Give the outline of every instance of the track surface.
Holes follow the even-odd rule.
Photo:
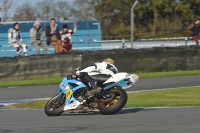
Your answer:
[[[135,86],[135,87],[132,88],[127,90],[128,91],[150,90],[155,89],[159,89],[172,88],[181,87],[196,86],[200,86],[200,76],[185,76],[181,77],[172,77],[162,78],[144,79],[139,79]],[[1,88],[0,91],[0,101],[16,100],[29,99],[38,98],[42,98],[51,97],[55,95],[59,92],[58,87],[58,85],[48,85],[44,86],[37,86],[29,87],[5,88]]]
[[[199,113],[200,111],[200,107],[189,107],[187,108],[146,108],[124,109],[115,115],[110,115],[106,116],[98,113],[88,114],[70,114],[64,113],[60,116],[56,117],[47,117],[43,110],[0,110],[0,133],[68,133],[66,132],[75,133],[118,133],[129,133],[127,132],[134,133],[199,133],[200,129],[200,117]],[[155,89],[160,89],[181,87],[194,86],[200,86],[200,76],[188,76],[184,77],[175,77],[165,78],[147,79],[143,79],[138,81],[135,87],[126,91],[150,90]],[[58,93],[58,85],[49,85],[45,86],[26,87],[10,88],[0,88],[0,101],[15,100],[25,99],[38,98],[50,97]]]
[[[0,111],[0,133],[69,133],[67,132],[74,133],[199,133],[200,127],[200,118],[199,111],[200,113],[200,108],[196,107],[197,108],[170,108],[166,109],[152,108],[142,108],[122,110],[118,114],[114,115],[89,114],[68,114],[64,113],[63,115],[56,117],[47,117],[42,110],[34,110],[30,111],[20,110],[8,110]]]

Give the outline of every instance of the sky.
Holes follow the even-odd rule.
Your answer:
[[[12,16],[14,15],[14,13],[15,9],[21,5],[25,3],[31,3],[31,5],[34,5],[38,2],[43,1],[45,0],[10,0],[14,2],[15,3],[13,4],[17,6],[13,6],[13,10],[12,8],[9,13],[11,17]],[[70,3],[72,3],[76,0],[51,0],[54,1],[66,1]],[[0,10],[0,17],[2,17],[3,16]]]
[[[34,4],[40,1],[44,1],[42,0],[11,0],[13,1],[17,1],[18,5],[23,4],[21,3],[26,3],[26,2]],[[51,0],[54,1],[66,1],[72,3],[73,3],[74,0]]]

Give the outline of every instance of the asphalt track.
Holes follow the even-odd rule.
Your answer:
[[[182,108],[139,108],[125,109],[121,110],[118,114],[112,115],[102,115],[98,113],[84,114],[70,114],[64,113],[60,116],[56,117],[48,117],[45,115],[43,110],[0,110],[0,133],[67,133],[101,133],[122,133],[120,132],[129,133],[199,133],[200,129],[200,117],[199,113],[200,111],[200,107],[184,107]],[[175,88],[178,87],[196,86],[200,86],[200,76],[188,76],[184,77],[174,77],[166,78],[146,79],[142,79],[138,81],[135,87],[126,91],[150,90],[155,89]],[[38,98],[50,97],[58,93],[58,85],[49,85],[47,86],[26,87],[0,88],[0,101],[25,99]]]
[[[200,127],[200,117],[199,113],[200,109],[198,106],[193,108],[144,108],[128,109],[120,111],[118,114],[112,115],[102,115],[98,113],[94,114],[64,114],[60,116],[54,117],[49,117],[45,116],[43,110],[31,110],[27,111],[23,110],[0,110],[0,133],[69,133],[67,132],[74,133],[199,133]]]
[[[128,91],[133,91],[148,90],[159,89],[172,88],[183,87],[196,86],[200,86],[200,76],[186,76],[178,77],[180,76],[176,77],[169,77],[163,78],[143,79],[139,79],[135,86],[134,87],[127,90]],[[2,88],[0,88],[0,101],[19,100],[25,99],[42,98],[51,97],[55,95],[59,92],[58,85],[47,85],[45,86],[40,86],[22,87]]]

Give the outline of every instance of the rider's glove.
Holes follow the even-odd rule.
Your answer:
[[[76,68],[75,72],[74,70],[74,75],[78,77],[80,76],[80,67],[79,67],[77,68]]]
[[[73,74],[71,76],[72,80],[73,79],[77,78],[77,76]]]
[[[72,77],[73,78],[78,78],[80,75],[80,71],[77,69],[73,72]]]
[[[80,75],[80,71],[78,70],[77,70],[73,73],[77,76],[79,76]]]

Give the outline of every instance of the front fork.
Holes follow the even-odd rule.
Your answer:
[[[59,97],[65,94],[61,91],[60,92],[56,97],[55,100]]]
[[[64,96],[65,97],[65,95],[61,90],[60,92],[55,98],[53,101],[55,102],[59,102],[60,103],[65,101],[65,98],[64,98],[64,101],[60,101],[63,100],[63,99],[60,99]]]

